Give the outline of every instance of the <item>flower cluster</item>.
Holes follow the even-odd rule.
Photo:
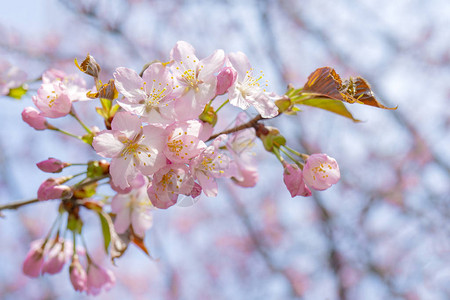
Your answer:
[[[30,249],[24,261],[22,269],[25,274],[31,277],[37,277],[42,274],[54,274],[59,273],[67,262],[71,259],[71,263],[69,269],[71,283],[76,291],[85,291],[89,295],[98,295],[102,289],[108,290],[115,284],[115,276],[111,271],[96,264],[92,261],[83,248],[75,247],[73,243],[62,238],[54,238],[56,239],[37,240],[31,243]],[[84,268],[80,261],[80,256],[86,263],[88,267]]]
[[[95,84],[93,91],[87,90],[85,80],[77,75],[68,75],[54,68],[42,74],[42,84],[32,99],[36,107],[26,107],[22,113],[23,120],[37,130],[51,129],[76,138],[92,146],[96,153],[107,160],[90,161],[84,164],[73,164],[50,158],[37,164],[38,168],[47,173],[59,173],[71,166],[85,166],[87,171],[74,175],[48,178],[39,187],[36,201],[60,199],[59,217],[68,216],[63,232],[72,231],[73,242],[67,242],[59,229],[55,238],[33,243],[23,266],[24,273],[32,277],[47,273],[53,274],[59,272],[70,258],[69,271],[74,290],[96,294],[111,287],[115,281],[113,273],[94,263],[88,254],[81,229],[84,225],[80,208],[90,210],[97,214],[102,224],[104,245],[112,260],[121,256],[131,242],[149,255],[144,243],[145,234],[153,225],[152,212],[156,209],[166,209],[189,197],[195,202],[202,194],[210,198],[218,195],[218,178],[226,178],[243,187],[254,187],[259,179],[254,148],[255,141],[259,139],[265,150],[273,154],[282,165],[284,182],[292,197],[313,195],[310,189],[322,191],[337,183],[340,178],[339,167],[335,159],[320,153],[308,155],[288,147],[286,139],[276,128],[264,125],[264,121],[283,115],[295,115],[299,105],[309,105],[333,111],[334,101],[357,102],[351,97],[357,97],[359,103],[385,108],[373,99],[369,101],[340,85],[332,68],[320,68],[312,74],[303,88],[290,88],[282,97],[267,91],[262,74],[254,72],[245,54],[241,52],[225,54],[223,50],[217,50],[205,58],[199,59],[190,43],[179,41],[171,51],[167,62],[155,62],[148,64],[140,74],[130,68],[118,67],[113,74],[114,78],[103,84],[99,78],[100,66],[90,54],[80,65],[75,59],[76,66],[85,74],[93,77]],[[75,112],[73,102],[98,99],[101,106],[95,109],[103,119],[105,130],[87,126]],[[80,137],[49,124],[46,118],[59,118],[67,115],[73,116],[87,132]],[[240,110],[231,128],[216,130],[219,111],[228,104]],[[107,197],[97,195],[97,186],[102,183],[108,184],[115,193]],[[245,111],[251,107],[258,113],[250,119]],[[338,113],[356,121],[343,107]],[[76,250],[80,241],[84,243],[80,251]],[[85,176],[75,183],[68,183],[81,176]],[[324,97],[331,106],[324,105]]]

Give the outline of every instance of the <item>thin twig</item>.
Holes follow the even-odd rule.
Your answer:
[[[13,209],[17,209],[23,206],[30,204],[39,202],[39,201],[36,197],[35,199],[18,201],[10,203],[4,205],[0,205],[0,211],[4,210],[8,210],[8,209],[12,210]]]
[[[227,134],[237,132],[245,129],[254,127],[257,123],[259,121],[263,119],[261,115],[259,113],[258,115],[246,123],[240,125],[235,127],[221,132],[213,135],[207,140],[209,141],[214,139],[222,134]]]

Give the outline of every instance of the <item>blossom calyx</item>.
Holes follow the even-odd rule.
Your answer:
[[[212,106],[207,105],[202,113],[199,115],[199,119],[210,124],[214,127],[216,124],[218,119],[217,114]]]
[[[96,61],[93,56],[89,55],[89,52],[83,62],[79,66],[77,59],[75,59],[75,63],[78,68],[79,69],[84,73],[94,77],[97,79],[101,70],[100,66]]]
[[[261,140],[262,141],[265,148],[268,152],[274,152],[274,148],[278,148],[286,144],[286,139],[280,134],[279,130],[273,127],[265,126],[259,123],[256,129],[256,134]]]

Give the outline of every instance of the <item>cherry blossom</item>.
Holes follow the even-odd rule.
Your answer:
[[[148,194],[154,206],[158,208],[165,209],[177,203],[178,196],[181,194],[188,195],[192,194],[194,198],[199,194],[197,188],[194,192],[193,189],[195,184],[194,180],[187,166],[183,164],[171,164],[166,166],[154,174],[153,179],[148,189]]]
[[[245,187],[251,187],[255,186],[259,178],[258,170],[256,165],[255,154],[253,148],[255,144],[254,141],[256,137],[254,128],[249,128],[230,134],[230,135],[226,145],[232,155],[233,159],[232,163],[235,165],[236,170],[236,174],[233,178],[236,184]],[[239,126],[245,122],[246,114],[241,112],[236,119],[235,126]]]
[[[59,85],[63,93],[68,96],[71,102],[91,100],[86,95],[87,92],[85,80],[77,74],[67,74],[61,70],[55,69],[50,69],[45,72],[42,76],[42,82],[45,84],[52,84]]]
[[[285,163],[284,166],[284,173],[283,178],[284,182],[290,193],[292,197],[299,196],[311,196],[312,194],[310,190],[304,182],[302,170],[295,164],[289,164]]]
[[[112,288],[115,283],[115,277],[112,271],[104,268],[93,263],[89,263],[87,270],[87,288],[86,290],[88,295],[98,295],[103,289],[107,291]]]
[[[151,175],[161,167],[165,165],[166,160],[162,152],[164,140],[163,135],[163,129],[150,125],[142,126],[140,119],[138,117],[127,112],[120,112],[115,115],[111,125],[112,130],[105,130],[99,133],[93,140],[93,146],[97,153],[104,157],[112,158],[110,166],[110,173],[114,184],[122,189],[129,187],[131,181],[140,173],[147,175]]]
[[[24,274],[30,277],[38,277],[41,273],[42,267],[44,263],[44,253],[43,244],[41,240],[32,243],[29,251],[24,261],[22,269]]]
[[[306,184],[310,187],[316,190],[323,190],[328,189],[331,185],[335,184],[339,181],[340,177],[340,172],[339,167],[335,159],[330,157],[325,154],[312,154],[307,158],[303,171],[303,178]]]
[[[134,233],[140,237],[144,237],[145,231],[151,227],[153,222],[152,213],[153,206],[147,194],[147,187],[148,181],[146,177],[140,175],[136,178],[143,178],[143,184],[134,185],[132,190],[126,194],[116,194],[113,198],[111,204],[112,212],[116,214],[116,217],[114,223],[114,227],[119,234],[124,233],[131,226]],[[142,180],[134,180],[134,183],[140,182]]]
[[[42,116],[52,118],[57,118],[65,116],[71,111],[71,101],[67,94],[64,93],[64,89],[63,85],[59,81],[54,83],[46,83],[42,84],[38,91],[38,95],[32,97],[33,102],[40,111]]]
[[[21,70],[15,66],[13,66],[9,63],[5,61],[0,61],[0,96],[9,94],[10,89],[18,87],[22,85],[26,79],[26,73]]]
[[[232,86],[228,89],[230,104],[231,104],[245,110],[252,105],[260,113],[263,118],[271,118],[278,115],[278,109],[268,94],[263,89],[259,81],[262,79],[262,76],[254,76],[253,71],[246,55],[241,52],[237,52],[228,54],[228,58],[237,73],[237,78]]]
[[[173,119],[173,111],[175,98],[173,92],[175,88],[173,85],[173,78],[166,67],[160,63],[152,63],[143,73],[142,79],[134,70],[122,67],[116,69],[114,73],[115,83],[117,89],[125,98],[118,100],[119,105],[126,110],[140,116],[143,116],[148,123],[158,123],[169,124]]]
[[[87,274],[85,270],[81,264],[79,260],[78,255],[75,255],[72,260],[72,262],[69,268],[70,278],[72,285],[76,291],[83,291],[87,290]]]
[[[195,118],[201,113],[205,106],[216,94],[217,79],[215,75],[223,65],[225,58],[224,50],[217,50],[209,56],[200,61],[195,54],[195,50],[193,46],[183,41],[179,41],[170,53],[170,58],[173,62],[171,67],[175,80],[175,84],[179,98],[174,105],[178,120],[185,120]]]
[[[225,135],[221,135],[214,140],[212,144],[205,149],[201,154],[192,159],[190,165],[191,171],[194,177],[198,182],[206,196],[211,197],[217,196],[218,190],[217,183],[214,178],[225,177],[232,177],[234,174],[230,168],[230,158],[219,149],[220,143],[225,139]]]
[[[169,160],[174,163],[187,163],[192,158],[198,155],[206,148],[206,144],[199,138],[203,137],[203,126],[201,122],[197,120],[191,120],[187,121],[174,123],[166,128],[167,136],[167,142],[163,152]]]
[[[72,254],[72,243],[65,243],[64,240],[57,240],[52,246],[47,252],[48,252],[47,256],[42,268],[42,274],[47,273],[51,274],[55,274],[61,271],[67,261]]]
[[[29,125],[36,130],[43,130],[47,129],[47,122],[45,117],[41,115],[39,111],[32,107],[25,107],[21,114],[23,121],[27,123]]]

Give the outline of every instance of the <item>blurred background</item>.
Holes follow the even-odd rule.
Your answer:
[[[257,144],[260,180],[255,188],[245,189],[223,179],[217,198],[203,198],[194,205],[155,212],[154,226],[145,240],[154,261],[132,246],[113,268],[118,284],[108,293],[101,293],[99,299],[450,299],[450,101],[450,2],[442,0],[337,0],[250,0],[246,1],[166,0],[83,0],[2,1],[0,17],[0,59],[25,71],[31,81],[53,66],[69,73],[79,72],[73,63],[74,58],[83,59],[88,51],[102,65],[102,77],[109,79],[116,67],[123,66],[140,71],[145,63],[158,59],[165,61],[177,40],[184,40],[195,46],[199,59],[220,48],[226,52],[241,51],[247,54],[254,69],[263,71],[272,91],[283,95],[289,82],[299,88],[316,68],[330,65],[344,78],[360,75],[369,81],[380,102],[388,106],[399,106],[395,112],[366,106],[346,105],[361,124],[315,108],[306,108],[296,116],[287,116],[265,123],[279,128],[291,147],[307,153],[323,152],[335,158],[341,168],[341,182],[324,192],[316,192],[309,198],[291,198],[282,181],[282,166]],[[36,132],[21,120],[20,114],[38,88],[31,83],[29,94],[20,100],[0,97],[0,204],[34,198],[39,184],[49,176],[38,170],[35,163],[52,156],[73,163],[98,158],[90,148],[52,132]],[[20,272],[31,241],[45,236],[57,213],[57,204],[50,201],[6,212],[0,222],[0,299],[85,299],[85,295],[74,292],[70,284],[67,267],[58,275],[29,279]],[[103,255],[99,219],[86,213],[83,220],[90,229],[89,250]],[[89,125],[102,125],[91,106],[78,105],[77,111]],[[236,110],[219,116],[222,127],[232,124]],[[58,119],[56,124],[81,131],[76,124]]]

